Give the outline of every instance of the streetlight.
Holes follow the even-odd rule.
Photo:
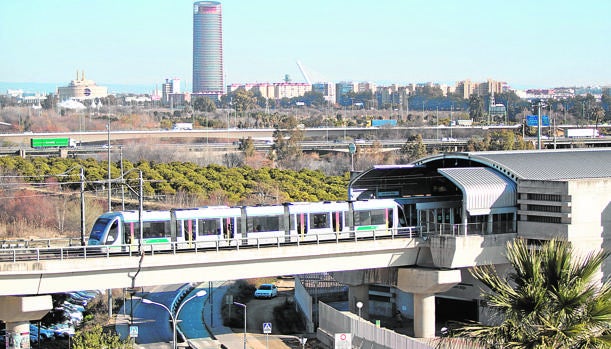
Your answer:
[[[357,325],[357,329],[356,334],[358,338],[360,324],[361,322],[361,310],[363,306],[363,303],[360,301],[359,300],[356,304],[356,306],[358,309],[358,314],[359,320]]]
[[[171,318],[173,326],[173,348],[176,349],[177,347],[177,334],[176,325],[179,313],[184,305],[190,301],[195,298],[202,297],[208,293],[204,290],[200,290],[194,295],[182,302],[178,308],[175,316],[172,312],[166,305],[156,302],[146,298],[141,298],[142,303],[155,305],[159,306],[163,308],[167,311]]]
[[[247,329],[247,307],[245,304],[237,302],[233,302],[233,304],[244,308],[244,330],[243,343],[244,349],[246,349],[246,345],[247,341],[246,339]]]
[[[107,132],[108,136],[107,143],[107,150],[108,172],[108,179],[107,177],[108,185],[108,211],[110,212],[112,211],[111,196],[111,162],[111,150],[110,152],[111,143],[110,145],[111,139],[111,132],[110,127],[111,123],[110,118],[110,113],[108,116]]]

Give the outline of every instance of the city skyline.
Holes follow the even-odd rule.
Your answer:
[[[278,82],[287,74],[296,82],[305,81],[295,63],[300,60],[313,81],[371,81],[381,84],[431,82],[452,84],[460,80],[484,81],[489,78],[508,82],[512,87],[537,88],[565,86],[611,85],[611,68],[607,58],[611,50],[611,25],[606,16],[611,9],[611,3],[604,0],[572,1],[516,1],[512,2],[469,0],[461,2],[447,1],[309,1],[305,4],[275,0],[247,1],[221,0],[223,8],[223,36],[225,83]],[[0,2],[0,44],[3,48],[0,58],[0,82],[19,82],[68,83],[79,69],[100,84],[121,84],[160,85],[165,78],[178,77],[190,87],[192,74],[193,1],[163,2],[137,0],[126,2],[93,0],[85,2],[76,0],[54,1],[25,0]]]

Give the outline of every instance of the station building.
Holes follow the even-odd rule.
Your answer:
[[[414,318],[427,312],[433,312],[438,323],[448,320],[474,320],[490,324],[491,320],[481,299],[481,284],[470,275],[469,267],[493,263],[499,272],[509,271],[509,266],[504,256],[506,244],[516,238],[524,238],[534,246],[552,239],[569,241],[578,252],[611,251],[611,149],[590,149],[446,153],[427,157],[407,165],[392,165],[376,166],[354,175],[350,183],[348,195],[350,200],[364,200],[374,198],[394,198],[402,203],[408,225],[420,229],[421,235],[429,243],[414,266],[389,270],[364,270],[333,273],[336,279],[350,286],[349,296],[351,310],[356,311],[353,300],[367,300],[367,317],[390,316],[398,311],[405,317]],[[611,261],[607,260],[601,271],[602,281],[609,280],[611,273]],[[441,275],[453,273],[453,279],[444,284]],[[420,329],[420,337],[431,336],[430,329]]]

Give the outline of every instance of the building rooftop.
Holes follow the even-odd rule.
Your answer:
[[[440,160],[461,159],[483,164],[496,169],[514,180],[520,179],[527,180],[557,180],[611,177],[611,148],[597,149],[588,148],[584,149],[545,150],[517,151],[481,152],[447,153],[419,160],[415,164],[425,164]]]

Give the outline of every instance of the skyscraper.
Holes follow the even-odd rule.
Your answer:
[[[193,28],[193,93],[212,94],[217,94],[219,95],[223,93],[223,61],[222,38],[222,12],[220,2],[214,1],[198,1],[194,3]]]

